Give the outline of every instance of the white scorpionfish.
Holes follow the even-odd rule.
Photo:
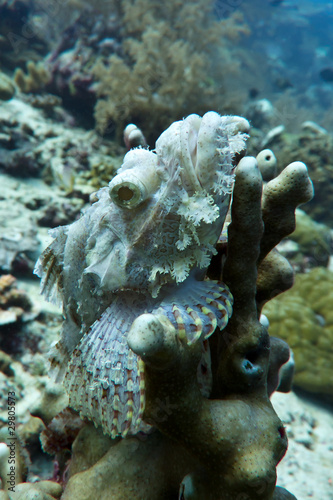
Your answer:
[[[51,300],[59,299],[63,302],[64,320],[62,337],[51,353],[52,366],[56,369],[58,380],[64,379],[71,406],[112,436],[133,434],[149,426],[142,421],[145,403],[144,364],[128,346],[127,335],[134,320],[143,313],[163,314],[172,324],[180,337],[190,343],[201,341],[203,348],[203,357],[198,370],[198,380],[204,394],[209,395],[210,377],[210,357],[207,339],[217,327],[224,329],[232,312],[232,295],[223,283],[203,280],[222,227],[229,205],[233,182],[233,155],[244,150],[249,126],[245,119],[208,112],[202,118],[194,114],[172,124],[157,140],[155,152],[139,148],[128,152],[120,169],[107,187],[100,189],[97,194],[98,199],[79,220],[70,225],[54,229],[51,234],[55,239],[39,258],[35,272],[42,278],[41,291]]]

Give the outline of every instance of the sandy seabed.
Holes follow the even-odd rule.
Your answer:
[[[278,485],[283,486],[296,496],[297,500],[304,500],[310,498],[318,500],[333,500],[333,415],[332,408],[327,405],[321,405],[292,392],[287,394],[275,393],[272,398],[273,406],[286,427],[289,443],[287,454],[278,467]]]

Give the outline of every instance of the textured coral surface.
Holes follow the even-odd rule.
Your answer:
[[[294,382],[296,386],[317,394],[325,394],[333,397],[333,371],[332,362],[333,316],[332,312],[333,294],[333,272],[321,267],[316,267],[306,274],[297,274],[293,288],[285,294],[268,303],[264,310],[270,321],[270,333],[286,340],[294,352],[296,365],[295,377]]]

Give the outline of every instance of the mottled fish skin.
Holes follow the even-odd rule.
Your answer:
[[[160,303],[146,295],[133,292],[120,292],[112,303],[94,323],[75,348],[69,360],[64,383],[69,395],[70,406],[79,411],[81,415],[101,426],[104,432],[112,436],[134,434],[140,430],[149,430],[149,425],[141,423],[145,404],[144,379],[144,370],[143,363],[135,353],[129,349],[127,342],[127,334],[134,320],[144,312],[160,315],[164,314],[175,328],[180,338],[191,344],[201,340],[203,348],[203,355],[198,372],[198,380],[203,394],[208,395],[211,389],[209,347],[204,341],[212,334],[216,327],[224,328],[232,312],[232,296],[226,287],[216,282],[201,282],[188,295],[180,293],[183,287],[174,286]],[[200,370],[202,366],[206,367],[204,371]]]
[[[144,386],[144,370],[143,363],[135,353],[129,349],[126,334],[135,318],[140,315],[147,301],[145,296],[137,297],[132,294],[121,293],[87,332],[76,347],[68,364],[64,383],[69,395],[69,405],[79,411],[82,416],[91,420],[102,427],[103,431],[113,437],[121,434],[124,438],[128,433],[133,434],[143,430],[148,431],[150,426],[142,422],[145,401]]]
[[[199,340],[206,340],[211,336],[217,327],[221,330],[225,328],[232,313],[232,308],[233,298],[227,286],[216,281],[197,281],[192,273],[181,287],[173,287],[159,305],[158,309],[151,312],[154,314],[161,314],[165,315],[176,329],[180,338],[186,339],[188,345],[191,345]]]
[[[198,380],[204,394],[209,396],[210,382],[208,339],[216,327],[224,328],[232,312],[232,296],[223,283],[203,281],[228,209],[233,182],[233,157],[244,150],[249,126],[245,119],[231,116],[223,117],[212,111],[201,117],[192,114],[184,120],[173,123],[158,139],[155,152],[139,148],[131,150],[125,155],[123,164],[108,186],[97,191],[97,201],[73,224],[53,230],[54,240],[41,256],[36,266],[36,272],[42,279],[42,290],[48,299],[60,298],[63,303],[64,321],[61,339],[51,352],[51,363],[60,381],[64,376],[72,407],[91,420],[111,436],[133,434],[147,426],[142,422],[145,400],[143,363],[128,347],[126,338],[133,321],[143,313],[164,314],[176,329],[178,335],[189,343],[202,342],[204,363],[209,374],[205,377],[198,372]]]
[[[158,315],[165,315],[177,331],[179,338],[190,344],[202,340],[203,355],[198,371],[198,381],[203,394],[208,396],[211,388],[209,345],[205,341],[214,331],[216,327],[223,329],[232,313],[232,297],[226,286],[214,281],[196,282],[191,276],[185,286],[189,289],[182,293],[183,286],[174,285],[170,287],[162,302],[148,295],[135,292],[120,292],[112,303],[94,323],[75,348],[70,358],[65,376],[65,386],[68,392],[70,406],[79,411],[81,415],[101,426],[104,432],[112,436],[134,434],[140,430],[148,430],[149,426],[141,422],[145,404],[144,379],[144,370],[142,361],[127,345],[127,334],[134,320],[142,314],[147,312]]]

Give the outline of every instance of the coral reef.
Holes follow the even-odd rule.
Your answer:
[[[88,132],[73,126],[73,118],[65,114],[55,114],[52,120],[46,117],[41,109],[36,109],[27,102],[15,99],[0,104],[0,148],[1,152],[0,169],[9,174],[20,178],[25,177],[42,177],[49,183],[56,182],[64,191],[71,192],[74,188],[87,196],[104,182],[96,174],[103,166],[104,174],[111,178],[120,164],[119,153],[125,151],[121,148],[116,149],[112,143],[102,140],[92,131]],[[82,206],[82,202],[76,209],[76,214]],[[80,177],[84,172],[84,180]],[[78,204],[79,200],[72,202]],[[91,180],[93,185],[89,185]]]
[[[23,322],[17,326],[11,324],[0,327],[0,338],[1,348],[8,352],[0,351],[0,463],[0,477],[2,481],[2,489],[0,493],[0,498],[8,500],[20,499],[39,498],[43,500],[49,500],[51,495],[58,499],[62,490],[61,486],[53,482],[47,482],[42,480],[52,478],[54,466],[54,460],[42,451],[39,438],[46,424],[68,404],[68,399],[62,387],[51,382],[47,373],[47,350],[58,334],[59,320],[48,318],[46,327],[45,323],[45,311],[43,317],[35,311],[35,304],[30,315],[29,321]],[[15,412],[14,429],[15,444],[14,457],[15,478],[11,478],[12,483],[7,482],[8,477],[3,473],[8,466],[6,455],[13,438],[8,425],[8,405],[12,404],[8,397],[14,395]],[[0,280],[3,284],[4,292],[1,296],[2,300],[28,300],[24,293],[12,288],[8,290],[8,282],[13,281],[10,277],[2,276]],[[34,484],[37,478],[39,484]],[[14,486],[14,490],[7,489]]]
[[[28,93],[37,92],[43,90],[46,85],[50,79],[50,76],[44,63],[42,62],[35,63],[34,61],[28,61],[26,65],[27,72],[26,73],[20,68],[16,68],[14,75],[14,80],[16,84],[22,92]]]
[[[22,70],[26,65],[29,60],[38,65],[50,50],[54,49],[61,34],[67,26],[77,19],[84,3],[80,0],[69,0],[65,2],[48,2],[50,3],[35,2],[31,0],[0,0],[0,63],[5,70],[9,71],[13,71],[19,68]],[[88,6],[86,2],[86,9]]]
[[[295,159],[297,158],[307,163],[310,174],[314,184],[316,197],[303,209],[318,221],[330,225],[331,221],[331,217],[330,213],[333,200],[332,182],[333,174],[332,156],[333,148],[333,139],[331,135],[327,133],[319,133],[310,128],[304,127],[296,136],[293,134],[286,134],[279,148],[279,159],[282,163],[286,158]]]
[[[278,500],[294,498],[284,487],[299,498],[329,498],[331,493],[332,417],[331,322],[332,282],[332,134],[333,36],[326,2],[301,2],[296,10],[288,8],[290,2],[243,2],[220,0],[159,3],[155,0],[48,0],[0,0],[0,417],[0,500],[120,498],[202,500],[211,498]],[[212,185],[217,179],[204,142],[217,131],[205,118],[193,117],[175,125],[158,140],[156,151],[148,147],[173,122],[194,111],[202,115],[212,108],[223,114],[244,114],[252,125],[247,154],[256,158],[264,183],[260,200],[260,178],[254,159],[244,158],[248,122],[239,119],[210,143],[220,163],[219,174],[229,169],[222,197]],[[38,279],[31,274],[37,257],[51,242],[47,287],[56,275],[64,304],[65,323],[57,305],[41,302]],[[8,393],[16,393],[16,434],[15,493],[8,489]],[[65,372],[65,387],[49,380],[48,350],[61,338],[64,348],[52,350],[53,368]],[[306,163],[318,194],[302,211],[294,207],[312,194],[303,165],[295,163],[275,179],[293,159]],[[294,368],[296,372],[295,392],[287,395],[275,392],[290,390]],[[286,433],[291,447],[274,472],[286,445]],[[326,404],[328,420],[325,426],[319,412]],[[293,271],[301,274],[290,292]],[[122,128],[130,122],[124,131],[125,148],[120,145]],[[295,353],[289,357],[288,341]]]
[[[288,245],[286,245],[286,251],[288,258],[296,269],[303,273],[310,268],[320,266],[324,267],[328,266],[333,247],[333,234],[331,229],[325,225],[316,222],[307,214],[302,210],[298,209],[296,212],[296,228],[290,239],[295,245],[288,250]]]
[[[333,417],[330,405],[320,404],[314,400],[291,392],[287,394],[276,392],[272,397],[273,405],[286,427],[289,442],[287,455],[280,463],[277,470],[278,474],[278,483],[294,493],[299,499],[312,498],[329,498],[332,488],[330,484],[332,459],[333,455],[333,437],[331,431],[333,423]],[[304,467],[304,457],[308,465]]]
[[[303,121],[297,111],[291,113],[295,121],[295,125],[286,113],[286,117],[274,107],[272,113],[276,120],[271,122],[271,126],[267,127],[263,120],[259,120],[258,129],[254,130],[250,141],[250,151],[256,154],[264,147],[270,147],[274,152],[277,159],[277,171],[281,172],[287,162],[299,160],[305,162],[313,182],[316,196],[302,209],[317,221],[331,226],[331,209],[333,201],[333,168],[332,164],[333,146],[333,138],[331,134],[314,122]],[[275,126],[271,127],[273,122]]]
[[[6,200],[0,200],[0,225],[1,229],[0,242],[0,270],[7,273],[21,271],[21,274],[27,273],[28,270],[33,268],[33,264],[36,256],[36,252],[39,248],[40,243],[37,237],[37,233],[34,219],[27,217],[20,205],[14,205]],[[9,209],[13,218],[8,218]]]
[[[265,306],[264,311],[270,322],[270,333],[286,340],[294,352],[296,365],[294,384],[298,387],[319,395],[328,395],[332,400],[333,392],[333,370],[331,361],[332,355],[333,321],[331,304],[333,299],[333,273],[322,267],[318,267],[305,274],[297,274],[293,288],[285,294],[269,303]]]
[[[34,3],[29,0],[12,0],[14,1],[0,0],[0,62],[3,69],[9,70],[13,70],[20,65],[24,66],[27,60],[38,60],[47,53],[48,45],[41,31],[38,27],[38,20],[36,14]]]
[[[104,2],[106,12],[102,14],[95,3],[93,10],[86,5],[82,5],[80,12],[59,38],[57,45],[45,62],[51,74],[51,79],[47,89],[54,94],[61,96],[63,103],[80,116],[89,126],[93,126],[93,109],[96,102],[96,93],[93,87],[94,79],[92,68],[98,58],[113,53],[119,53],[121,45],[120,27],[117,14],[118,10],[114,8],[114,2]],[[82,102],[86,103],[82,110]]]
[[[220,88],[227,66],[231,72],[233,63],[229,54],[225,49],[228,38],[234,40],[247,30],[239,18],[237,13],[227,19],[217,20],[213,14],[214,2],[207,2],[200,0],[187,4],[171,1],[162,5],[155,0],[123,1],[120,23],[123,40],[121,53],[99,58],[93,70],[97,83],[97,93],[99,97],[95,111],[95,115],[98,129],[103,133],[113,123],[122,129],[126,122],[132,121],[144,129],[148,139],[168,125],[174,119],[180,118],[190,111],[201,113],[209,109],[219,108],[221,92]],[[212,64],[218,53],[219,65]]]
[[[15,86],[14,86],[12,81],[11,80],[7,75],[0,71],[0,100],[8,100],[12,98],[14,96],[15,92]]]
[[[229,285],[202,280],[228,208],[234,165],[244,153],[244,134],[248,129],[247,121],[236,117],[223,117],[211,112],[201,118],[193,114],[182,122],[175,122],[157,141],[156,154],[142,149],[133,149],[125,156],[123,165],[108,187],[98,192],[98,199],[79,221],[54,233],[56,238],[42,256],[36,268],[40,275],[44,269],[42,288],[49,297],[60,295],[64,302],[65,323],[61,342],[53,353],[53,364],[60,377],[64,374],[71,405],[112,436],[132,434],[152,424],[154,431],[145,435],[110,440],[89,426],[81,430],[73,445],[73,457],[63,498],[113,497],[150,498],[216,499],[227,500],[246,494],[249,499],[293,499],[293,495],[275,486],[277,465],[286,451],[287,441],[283,426],[272,407],[268,397],[279,385],[279,370],[289,359],[289,349],[283,341],[270,339],[266,329],[258,320],[263,304],[292,285],[292,269],[273,248],[295,228],[295,208],[310,199],[313,193],[305,165],[299,162],[292,163],[276,178],[266,184],[262,195],[262,180],[255,158],[244,157],[237,165],[226,257],[219,256],[220,266],[208,270]],[[161,235],[168,232],[167,252],[160,253]],[[97,438],[98,444],[93,456],[81,456]],[[71,249],[79,243],[81,251],[79,258]],[[235,299],[231,318],[230,291]],[[177,223],[169,228],[169,213]],[[112,344],[113,359],[107,355]],[[123,235],[119,241],[120,227]]]
[[[12,324],[24,319],[24,315],[25,311],[30,311],[32,307],[31,301],[30,301],[28,296],[21,290],[17,289],[14,276],[9,275],[0,275],[0,332],[3,325]]]
[[[93,11],[86,3],[82,5],[80,16],[63,32],[59,44],[47,59],[46,63],[52,76],[47,90],[62,97],[64,103],[91,127],[94,107],[97,129],[103,134],[113,134],[116,130],[119,139],[125,125],[132,121],[144,130],[147,137],[152,142],[173,120],[181,118],[192,111],[202,113],[210,109],[223,108],[226,113],[230,107],[225,96],[220,93],[227,72],[231,73],[237,71],[238,67],[232,54],[235,40],[249,32],[239,12],[235,11],[226,18],[217,18],[213,1],[196,0],[186,5],[174,0],[162,5],[155,0],[127,0],[119,3],[114,1],[95,3]],[[218,64],[213,63],[218,58]]]

